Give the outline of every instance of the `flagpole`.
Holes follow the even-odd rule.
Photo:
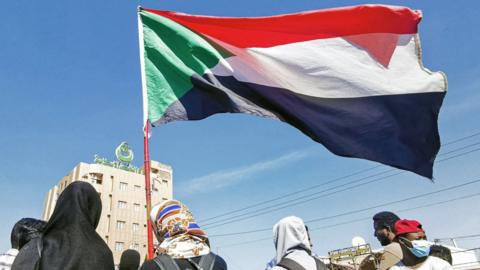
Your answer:
[[[151,210],[151,186],[150,175],[151,173],[149,151],[149,139],[150,125],[148,120],[145,125],[144,140],[144,170],[145,180],[146,202],[146,207],[147,229],[147,259],[153,259],[153,239],[152,226],[151,221],[149,217]]]
[[[147,232],[147,259],[153,259],[154,255],[153,248],[153,241],[152,224],[149,216],[151,211],[151,185],[150,176],[151,172],[150,165],[151,165],[149,153],[149,145],[150,123],[148,119],[147,112],[147,99],[145,74],[144,51],[144,44],[143,29],[141,20],[140,15],[142,8],[138,5],[137,11],[138,27],[139,42],[140,60],[141,72],[142,90],[143,106],[143,110],[144,138],[144,169],[145,181],[146,203]]]

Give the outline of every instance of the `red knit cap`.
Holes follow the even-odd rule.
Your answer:
[[[404,219],[396,222],[394,227],[396,235],[400,235],[408,233],[414,233],[421,232],[423,231],[421,223],[415,220],[408,220]]]

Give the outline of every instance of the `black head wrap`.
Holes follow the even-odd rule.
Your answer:
[[[100,197],[95,189],[89,184],[85,182],[74,182],[67,186],[58,199],[53,213],[46,226],[42,239],[43,248],[39,262],[40,270],[93,270],[113,270],[114,266],[112,253],[104,241],[95,230],[99,222],[102,208]]]
[[[119,270],[138,270],[140,263],[140,255],[138,251],[130,249],[126,250],[122,253],[119,266]]]
[[[31,218],[23,218],[16,223],[13,228],[11,234],[11,243],[12,247],[19,250],[27,243],[31,240],[35,238],[39,237],[45,226],[47,222]]]
[[[396,221],[400,220],[400,218],[395,214],[391,212],[385,211],[384,212],[380,212],[374,215],[373,218],[374,224],[374,228],[375,230],[379,228],[387,228],[391,231],[393,232]]]

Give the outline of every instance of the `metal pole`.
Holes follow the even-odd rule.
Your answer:
[[[149,140],[150,124],[147,119],[145,126],[144,139],[144,170],[145,180],[146,202],[146,207],[147,229],[147,259],[153,259],[154,255],[153,250],[153,239],[152,226],[151,221],[149,216],[151,209],[151,190],[150,173],[151,169],[150,168],[149,145]]]
[[[453,244],[454,247],[458,247],[456,242],[455,238],[452,238],[451,240]]]

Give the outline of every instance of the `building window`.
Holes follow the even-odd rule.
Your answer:
[[[113,204],[113,200],[111,194],[109,197],[109,210],[112,211]]]
[[[123,230],[125,227],[125,221],[117,221],[116,226],[117,230]]]
[[[136,204],[135,202],[133,209],[134,207],[134,211],[136,212],[139,212],[140,210],[140,204]]]
[[[122,242],[115,242],[115,251],[123,251],[124,247],[124,243]]]
[[[158,192],[158,191],[160,187],[161,183],[160,179],[154,178],[153,180],[152,189],[154,192]]]
[[[161,171],[160,173],[159,171],[159,176],[164,179],[170,179],[171,177],[170,173],[165,171]]]
[[[119,189],[123,191],[126,191],[128,186],[128,184],[123,182],[120,182]]]
[[[132,228],[133,232],[138,232],[139,228],[139,224],[137,223],[133,223],[133,224]]]
[[[134,191],[139,192],[137,191],[141,191],[141,186],[137,185],[134,185]]]
[[[123,201],[118,201],[117,208],[122,209],[126,209],[127,207],[127,202]]]
[[[103,175],[98,173],[90,173],[90,177],[92,185],[93,184],[102,184],[103,180]]]
[[[137,243],[133,243],[131,246],[132,249],[139,250],[139,244]]]

